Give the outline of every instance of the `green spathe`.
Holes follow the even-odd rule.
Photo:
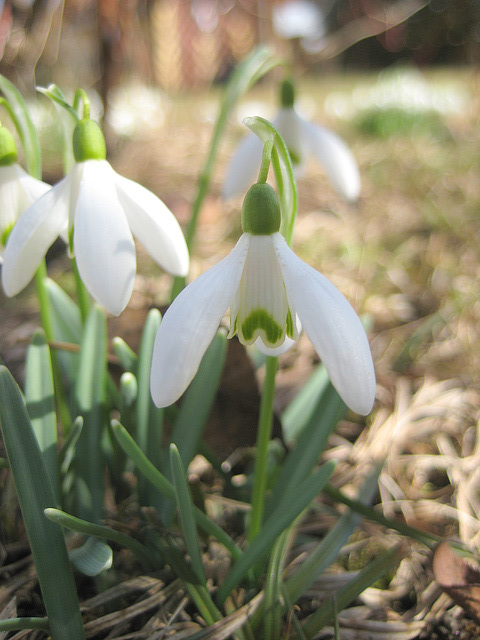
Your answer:
[[[78,163],[90,160],[106,160],[106,146],[104,137],[100,127],[94,120],[88,119],[83,119],[78,122],[73,133],[73,149],[75,161]]]
[[[0,125],[0,166],[9,166],[13,164],[17,161],[17,150],[15,141],[12,135],[8,129]]]
[[[253,235],[270,235],[279,231],[281,220],[280,205],[275,191],[270,185],[263,183],[258,183],[251,186],[244,199],[242,210],[242,228],[245,233],[249,233]]]

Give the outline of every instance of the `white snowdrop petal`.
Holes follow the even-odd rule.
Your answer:
[[[341,138],[328,129],[302,121],[304,140],[310,151],[323,167],[332,185],[343,198],[354,203],[360,195],[360,176],[358,166],[352,152]]]
[[[89,160],[83,163],[74,222],[74,250],[79,272],[86,287],[96,301],[112,314],[119,315],[129,301],[133,288],[136,269],[135,245],[125,215],[118,199],[114,182],[115,174],[107,161]]]
[[[268,356],[272,356],[276,357],[281,355],[289,350],[296,342],[296,341],[286,335],[284,342],[280,346],[276,347],[267,347],[259,336],[255,342],[254,341],[254,346],[262,353]]]
[[[333,284],[322,275],[299,258],[292,252],[280,234],[275,234],[274,243],[283,275],[289,299],[296,309],[305,331],[326,368],[332,383],[346,404],[353,410],[362,415],[366,415],[372,410],[375,394],[375,373],[368,340],[360,320],[349,303]]]
[[[67,175],[59,184],[45,192],[43,196],[32,204],[18,220],[9,237],[4,254],[4,262],[2,270],[2,282],[4,290],[7,296],[13,296],[17,294],[30,282],[48,249],[58,236],[64,232],[68,226],[68,216],[67,211],[70,186],[70,180]]]
[[[299,171],[302,169],[305,158],[307,146],[303,138],[303,120],[299,117],[294,108],[282,108],[278,113],[273,123],[276,128],[282,137],[289,152],[291,157],[293,168]]]
[[[136,182],[115,174],[115,181],[119,199],[124,209],[131,231],[140,241],[148,252],[159,265],[172,274],[178,276],[186,276],[189,268],[189,256],[185,240],[179,224],[173,214],[163,202],[154,194]]]
[[[22,210],[18,213],[22,213],[37,200],[48,191],[52,188],[50,185],[29,175],[20,165],[13,165],[16,170],[19,188],[19,204]]]
[[[263,145],[259,138],[253,134],[248,134],[238,145],[231,160],[227,170],[222,189],[222,198],[227,199],[245,194],[255,181],[260,167],[263,150]]]
[[[168,406],[177,400],[187,388],[197,371],[202,358],[214,336],[239,284],[248,248],[249,236],[244,234],[230,254],[216,265],[200,276],[177,296],[163,318],[157,333],[154,346],[151,371],[151,394],[156,406]]]

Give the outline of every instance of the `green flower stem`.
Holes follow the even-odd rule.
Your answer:
[[[54,337],[51,310],[49,293],[45,285],[47,276],[47,270],[45,261],[42,261],[35,275],[42,327],[48,344],[54,343]],[[71,418],[66,399],[64,387],[62,381],[60,366],[55,350],[51,348],[50,353],[55,390],[56,404],[59,417],[65,433],[70,429],[71,422]]]
[[[82,321],[82,324],[85,325],[88,316],[91,308],[91,300],[87,290],[79,273],[76,261],[74,257],[71,258],[72,267],[75,279],[76,289],[79,308]]]
[[[278,358],[269,356],[266,361],[266,370],[263,386],[257,435],[256,452],[253,487],[252,495],[251,516],[247,539],[251,542],[259,532],[261,527],[263,516],[267,481],[268,447],[270,442],[273,417],[273,409],[275,390],[275,381],[278,363]]]
[[[266,183],[268,176],[269,171],[272,157],[273,141],[271,140],[267,140],[264,145],[261,166],[259,172],[257,183]]]

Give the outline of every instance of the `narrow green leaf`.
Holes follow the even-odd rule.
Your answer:
[[[112,340],[112,345],[114,354],[116,355],[125,371],[133,373],[135,376],[137,365],[137,355],[123,339],[119,337],[114,337]]]
[[[69,556],[72,563],[78,571],[87,576],[93,577],[112,567],[113,557],[113,553],[110,546],[97,538],[89,537],[81,546],[73,549],[69,552]]]
[[[285,586],[289,602],[296,602],[322,573],[329,566],[336,560],[341,549],[347,542],[360,520],[360,514],[350,511],[341,516],[335,525],[308,556],[303,563],[288,579]],[[378,488],[378,476],[382,468],[378,467],[367,477],[359,492],[359,499],[362,504],[369,503],[373,498]]]
[[[37,179],[42,179],[41,154],[39,140],[34,126],[29,114],[24,98],[14,85],[6,78],[0,74],[0,89],[8,103],[10,108],[9,110],[19,135],[23,148],[28,172]]]
[[[266,506],[266,515],[271,514],[290,492],[296,492],[299,484],[308,476],[317,463],[331,433],[340,419],[346,413],[346,407],[331,383],[325,392],[321,395],[308,423],[294,446],[287,455]]]
[[[148,459],[138,446],[124,427],[116,421],[112,421],[112,430],[120,445],[132,461],[152,484],[165,496],[174,503],[176,499],[174,487]],[[231,553],[233,558],[238,558],[243,554],[237,546],[224,530],[211,520],[199,508],[194,508],[195,517],[199,526],[204,532],[213,537],[224,546]]]
[[[283,576],[284,566],[288,550],[291,544],[295,527],[292,525],[280,534],[275,543],[267,571],[264,590],[265,594],[264,600],[262,604],[264,635],[263,636],[264,640],[276,640],[281,637],[281,632],[282,618],[284,607],[282,603],[283,581]]]
[[[217,602],[222,604],[230,593],[256,562],[270,549],[279,535],[291,524],[319,493],[330,477],[335,467],[335,463],[329,461],[317,471],[298,485],[296,491],[289,493],[287,497],[265,522],[259,533],[253,540],[239,560],[234,564],[218,591]]]
[[[99,306],[94,306],[89,314],[85,328],[81,346],[79,369],[75,389],[77,413],[83,417],[84,425],[78,441],[75,456],[77,506],[79,515],[89,520],[98,521],[102,519],[103,513],[105,463],[101,445],[106,423],[106,393],[107,371],[106,365],[107,345],[107,337],[105,312]]]
[[[334,603],[333,599],[326,599],[321,606],[311,615],[307,619],[303,624],[303,630],[307,638],[313,638],[328,624],[334,621],[335,611],[341,611],[346,607],[366,589],[394,568],[405,555],[405,550],[399,545],[390,549],[377,557],[371,562],[354,578],[337,592]]]
[[[161,319],[161,313],[156,309],[152,309],[148,313],[142,335],[137,364],[136,373],[138,386],[136,408],[136,428],[135,437],[137,442],[144,453],[148,453],[150,459],[155,466],[161,468],[163,447],[163,410],[156,407],[152,399],[150,389],[150,375],[154,341]],[[155,507],[160,513],[164,503],[162,498],[144,478],[140,476],[138,480],[138,488],[140,504]]]
[[[176,497],[177,506],[179,513],[182,531],[186,546],[186,550],[190,557],[193,570],[196,576],[198,583],[206,587],[206,579],[205,575],[193,508],[193,504],[184,468],[177,448],[174,444],[170,444],[170,461],[172,474]]]
[[[227,350],[227,339],[224,332],[218,332],[203,357],[199,368],[182,401],[172,433],[171,440],[177,447],[184,467],[187,468],[197,452],[206,422],[209,416],[216,397],[222,373],[224,368]]]
[[[8,370],[1,365],[0,370],[0,421],[4,442],[14,479],[18,496],[49,621],[51,635],[54,640],[82,640],[84,636],[78,600],[70,564],[61,530],[44,518],[44,510],[56,506],[55,498],[42,456],[25,407],[21,393]]]
[[[55,407],[53,374],[50,353],[43,331],[37,331],[33,336],[31,344],[27,350],[25,394],[27,407],[33,429],[40,447],[45,465],[57,502],[60,500],[59,494],[57,458],[57,421]]]
[[[46,278],[44,284],[47,291],[50,302],[50,310],[53,338],[59,344],[56,351],[58,360],[67,378],[67,387],[71,387],[78,371],[79,361],[79,353],[65,348],[60,348],[62,344],[69,345],[80,345],[82,334],[82,323],[79,308],[63,289],[51,279]]]
[[[132,551],[145,569],[152,569],[152,553],[145,546],[135,539],[121,532],[102,525],[96,524],[77,517],[73,516],[55,508],[46,508],[45,513],[47,518],[61,526],[85,535],[107,540],[118,543]]]
[[[312,416],[317,406],[326,392],[330,383],[329,378],[323,363],[320,363],[307,381],[282,413],[281,417],[281,421],[284,439],[290,446],[294,443],[312,418]]]
[[[290,246],[292,241],[294,225],[297,213],[298,201],[297,188],[289,152],[282,138],[274,126],[269,121],[257,116],[244,118],[243,123],[255,133],[264,144],[269,141],[273,142],[272,157],[272,166],[274,173],[280,204],[282,216],[282,222],[281,231]]]
[[[40,630],[49,633],[50,629],[49,621],[47,619],[35,617],[18,617],[4,620],[0,620],[0,633],[6,633],[18,630]]]

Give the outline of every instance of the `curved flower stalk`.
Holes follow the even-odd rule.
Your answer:
[[[358,167],[352,152],[341,138],[329,129],[310,123],[299,116],[294,107],[294,90],[291,81],[283,81],[281,90],[282,106],[272,123],[284,140],[289,151],[294,168],[297,174],[301,172],[308,156],[313,156],[322,166],[335,190],[347,201],[354,202],[358,199],[360,192],[360,177]],[[250,134],[241,141],[235,152],[227,171],[222,191],[224,198],[230,198],[243,193],[253,181],[261,162],[263,145],[256,136]]]
[[[22,214],[37,200],[52,187],[49,185],[29,175],[17,162],[17,150],[12,134],[4,127],[0,125],[0,263],[3,262],[4,247],[15,224]]]
[[[156,335],[151,370],[151,393],[156,406],[168,406],[178,399],[195,375],[202,357],[215,334],[226,311],[230,307],[230,337],[236,333],[243,344],[254,344],[270,356],[288,348],[299,336],[300,322],[329,373],[332,383],[347,405],[353,410],[366,416],[373,406],[375,391],[375,374],[367,337],[359,319],[346,299],[326,278],[295,255],[279,232],[280,214],[276,192],[268,184],[255,184],[248,192],[243,205],[242,218],[243,234],[230,254],[199,277],[178,295],[164,316]]]
[[[17,223],[6,246],[2,276],[3,287],[7,296],[14,296],[28,284],[48,249],[59,235],[68,245],[75,256],[79,273],[87,289],[96,301],[112,314],[117,315],[126,307],[132,293],[136,271],[136,254],[133,236],[137,237],[158,264],[174,275],[186,276],[189,265],[188,250],[180,227],[174,216],[162,201],[144,187],[117,174],[106,160],[105,142],[99,126],[92,120],[84,119],[77,124],[73,136],[75,164],[67,176],[30,207]]]

